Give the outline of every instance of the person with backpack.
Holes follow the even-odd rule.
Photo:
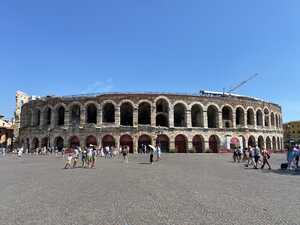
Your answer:
[[[270,153],[265,149],[262,150],[263,163],[261,167],[261,169],[264,169],[264,166],[267,164],[269,168],[270,171],[271,169],[271,167],[269,161],[270,157]]]
[[[254,165],[254,169],[258,169],[258,163],[260,159],[260,149],[257,145],[254,149],[254,158],[255,164]]]

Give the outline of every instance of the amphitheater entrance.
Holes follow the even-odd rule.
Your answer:
[[[138,146],[139,152],[143,152],[142,151],[145,147],[146,146],[148,152],[149,148],[149,144],[150,145],[152,144],[152,140],[150,136],[146,135],[141,135],[138,140]]]
[[[133,126],[133,107],[130,103],[126,102],[127,103],[123,103],[120,108],[121,112],[121,125],[126,126]]]
[[[208,124],[208,128],[218,128],[218,120],[219,122],[218,118],[219,114],[218,116],[218,110],[216,106],[212,106],[212,105],[208,107],[207,112]]]
[[[102,139],[102,147],[115,147],[115,140],[113,136],[109,135],[105,135]]]
[[[102,115],[103,113],[103,119],[102,119],[103,121],[101,122],[106,123],[115,123],[115,108],[113,104],[111,103],[106,103],[103,108]]]
[[[210,151],[214,153],[218,153],[219,152],[220,144],[220,140],[218,136],[214,135],[212,135],[211,137],[210,135],[209,142],[209,147]]]
[[[86,145],[87,147],[92,145],[93,146],[97,147],[95,146],[99,145],[97,144],[97,140],[95,136],[91,135],[87,137],[86,140]]]
[[[78,137],[76,136],[72,136],[69,141],[69,144],[70,148],[75,148],[80,146],[80,141]]]
[[[121,136],[120,141],[120,145],[123,149],[126,146],[130,147],[129,148],[129,153],[134,153],[133,146],[133,138],[129,135],[126,134],[126,135]]]
[[[169,152],[169,140],[168,136],[164,135],[158,135],[157,140],[156,138],[156,143],[159,147],[160,146],[162,152],[166,153]]]
[[[177,153],[187,153],[187,139],[184,135],[180,134],[181,135],[177,135],[175,139],[175,148]]]
[[[55,140],[55,149],[56,147],[58,151],[61,152],[63,150],[64,146],[64,139],[63,138],[59,136],[60,137],[56,137]]]
[[[204,138],[200,135],[196,135],[195,137],[194,135],[193,142],[193,147],[196,153],[203,153],[204,151]]]

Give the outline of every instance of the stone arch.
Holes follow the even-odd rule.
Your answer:
[[[116,145],[115,138],[111,135],[105,135],[104,137],[103,135],[102,142],[102,147],[115,147]]]
[[[248,142],[248,147],[250,148],[251,147],[255,147],[256,145],[256,141],[255,137],[251,135],[250,137],[249,135]]]
[[[85,105],[86,109],[86,123],[91,124],[97,124],[97,116],[98,112],[97,114],[98,109],[96,104],[94,103],[89,103]]]
[[[93,135],[90,135],[86,137],[85,143],[86,147],[87,147],[91,146],[89,145],[98,146],[97,138]]]
[[[235,111],[236,117],[236,126],[239,127],[244,127],[245,125],[245,111],[243,107],[239,106],[235,108],[237,109]]]
[[[275,115],[276,128],[279,128],[279,119],[277,114],[275,114]]]
[[[204,127],[203,109],[203,107],[199,104],[198,104],[196,103],[192,105],[191,110],[192,127]]]
[[[73,104],[69,106],[70,118],[70,123],[73,125],[79,125],[81,120],[81,109],[82,105],[79,103],[73,103]]]
[[[209,107],[208,105],[207,111],[208,127],[209,128],[218,128],[219,126],[219,112],[218,107],[217,107],[214,105],[210,105]]]
[[[50,106],[46,106],[43,111],[44,126],[45,125],[49,125],[47,126],[51,125],[52,115],[52,108]]]
[[[33,114],[31,109],[29,109],[26,116],[27,117],[26,122],[26,127],[28,127],[32,126],[32,120]]]
[[[49,145],[49,138],[48,137],[44,137],[43,139],[42,137],[41,145],[42,149],[44,147],[48,147]]]
[[[256,114],[256,125],[259,126],[263,126],[263,114],[261,109],[257,109]]]
[[[39,108],[35,108],[37,109],[34,109],[33,122],[33,126],[36,127],[40,126],[41,116],[41,110]]]
[[[258,138],[258,142],[256,143],[258,143],[258,147],[261,149],[264,149],[265,147],[265,142],[263,136],[259,136]]]
[[[156,143],[159,147],[160,146],[162,152],[169,152],[170,145],[170,141],[168,136],[163,134],[161,134],[157,136]]]
[[[271,126],[274,127],[275,125],[275,119],[274,112],[271,112]]]
[[[147,101],[143,101],[139,103],[138,108],[138,124],[147,125],[151,125],[151,104]]]
[[[55,148],[60,152],[63,150],[64,146],[64,140],[61,136],[57,136],[55,139],[54,144],[55,144]]]
[[[247,125],[252,126],[256,125],[255,124],[255,120],[254,109],[252,108],[248,108],[247,111]]]
[[[197,153],[202,153],[206,150],[204,149],[205,147],[205,143],[204,139],[202,135],[195,135],[193,138],[192,142],[194,150]]]
[[[39,139],[36,137],[35,136],[32,140],[32,145],[31,145],[33,150],[37,149],[38,147],[39,149]]]
[[[185,104],[181,103],[177,103],[176,105],[175,103],[173,110],[174,108],[174,126],[177,127],[186,127],[187,125],[186,117],[186,113],[187,109]]]
[[[65,124],[65,107],[63,105],[59,105],[61,106],[56,107],[56,125],[61,126]]]
[[[180,134],[175,137],[175,148],[177,153],[187,153],[188,145],[188,140],[186,136],[182,134]]]
[[[134,153],[133,144],[133,139],[130,135],[126,134],[125,134],[121,136],[120,139],[120,145],[122,148],[126,146],[130,147],[129,148],[129,153]]]
[[[222,123],[224,128],[232,128],[233,126],[233,109],[230,105],[226,105],[222,107]]]
[[[107,101],[103,103],[102,112],[102,122],[105,123],[115,123],[115,109],[116,105],[115,102],[109,101]]]
[[[155,102],[156,106],[156,126],[169,127],[169,109],[170,105],[169,101],[162,97],[158,99],[157,98]]]
[[[268,150],[272,150],[272,142],[270,137],[266,137],[266,149]]]
[[[140,152],[141,152],[141,151],[145,145],[147,148],[148,149],[149,149],[149,145],[153,144],[152,143],[152,139],[150,135],[146,134],[142,134],[138,139],[138,148]]]
[[[80,141],[79,137],[75,136],[72,136],[69,140],[69,147],[74,148],[81,146],[80,145]]]
[[[264,126],[266,127],[270,127],[270,112],[268,108],[265,108],[264,111]]]
[[[132,101],[125,101],[121,104],[120,109],[120,115],[121,119],[120,124],[124,126],[133,126],[133,119],[134,105],[130,102]]]
[[[210,152],[217,153],[219,152],[220,146],[220,140],[219,136],[215,135],[211,135],[209,138],[209,146]]]

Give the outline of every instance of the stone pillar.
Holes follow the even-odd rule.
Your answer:
[[[83,106],[83,108],[81,108],[80,119],[80,126],[83,127],[85,126],[86,122],[86,110]]]
[[[247,113],[248,112],[244,113],[244,127],[247,128],[248,128],[247,119]]]
[[[188,138],[188,147],[187,152],[189,153],[190,152],[194,152],[193,149],[193,144],[192,140],[189,140]]]
[[[71,118],[70,113],[68,109],[65,110],[64,120],[65,118],[64,124],[65,122],[65,127],[70,127],[71,121],[70,122]]]
[[[151,127],[155,127],[156,125],[156,107],[152,107],[151,110]]]
[[[176,152],[175,145],[175,140],[170,138],[170,144],[169,142],[170,146],[170,152]]]
[[[206,139],[204,141],[204,152],[209,152],[210,151],[209,146],[209,141],[210,140]]]
[[[138,154],[138,135],[134,135],[133,138],[133,150],[134,154]]]
[[[102,111],[100,107],[98,107],[97,110],[97,127],[101,127],[102,125]]]
[[[136,127],[138,126],[138,108],[134,107],[133,110],[133,126]]]
[[[254,128],[257,129],[257,120],[256,113],[254,113]]]
[[[187,123],[186,124],[188,128],[191,128],[192,127],[192,123],[191,110],[187,110],[186,113],[186,121]]]
[[[206,130],[208,127],[208,120],[207,111],[203,111],[203,125]]]
[[[235,130],[237,128],[236,119],[236,113],[233,113],[232,118],[232,125]]]
[[[115,125],[120,126],[121,122],[120,115],[121,117],[120,110],[120,106],[116,106],[115,111]]]
[[[40,127],[39,125],[40,129],[42,129],[45,122],[44,120],[44,116],[43,113],[41,113],[40,118]]]
[[[57,111],[53,109],[51,112],[51,123],[49,127],[51,129],[55,128],[56,126],[57,119],[56,119],[58,115],[57,116]]]
[[[218,116],[219,128],[223,128],[223,121],[222,118],[223,120],[222,115],[222,111],[219,111],[218,114]]]
[[[174,126],[174,110],[172,109],[173,110],[169,110],[169,127],[173,128]]]

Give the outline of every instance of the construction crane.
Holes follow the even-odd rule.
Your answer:
[[[231,88],[228,92],[230,94],[241,87],[248,83],[250,81],[257,77],[259,74],[257,73],[253,75],[248,78],[247,80],[243,81],[237,85]]]

